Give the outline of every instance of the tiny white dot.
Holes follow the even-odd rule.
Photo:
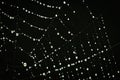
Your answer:
[[[20,73],[17,74],[20,75]]]
[[[69,34],[72,32],[68,31],[68,35]]]
[[[84,59],[85,63],[87,60],[88,59]]]
[[[27,21],[23,20],[23,24],[24,23]]]
[[[107,59],[103,58],[104,61]]]
[[[37,65],[38,64],[34,64],[35,68]]]
[[[86,68],[87,71],[89,71],[89,68]]]
[[[63,4],[66,4],[66,1],[63,1]]]
[[[112,75],[113,79],[115,76],[116,75]]]
[[[93,49],[90,50],[93,51]]]
[[[100,36],[96,36],[97,40],[99,37]]]
[[[101,30],[101,28],[98,29]]]
[[[53,69],[54,68],[57,66],[53,65]]]
[[[73,13],[76,13],[74,10]]]
[[[17,5],[17,10],[19,8]]]
[[[34,41],[37,39],[33,38],[33,42]]]
[[[28,66],[27,65],[27,63],[26,62],[22,62],[24,67]]]
[[[73,36],[73,33],[71,33],[71,36]]]
[[[47,74],[43,73],[43,77],[44,76]]]
[[[76,51],[73,51],[73,54],[76,54]]]
[[[63,78],[64,76],[65,75],[60,76]]]
[[[104,45],[104,49],[105,48],[108,46]]]
[[[74,66],[75,64],[76,63],[71,63],[71,66]]]
[[[103,49],[101,52],[102,53],[104,53]]]
[[[30,27],[33,27],[33,25],[30,25]]]
[[[92,16],[92,18],[95,18],[95,16]]]
[[[56,15],[55,13],[55,17],[58,17],[57,13]]]
[[[83,74],[83,72],[80,73]]]
[[[61,8],[62,7],[58,7],[59,11]]]
[[[43,3],[39,2],[40,5]]]
[[[97,73],[95,73],[95,76],[97,76]]]
[[[29,10],[28,13],[31,13]]]
[[[48,73],[51,73],[51,71],[48,71]]]
[[[70,4],[67,4],[68,7]]]
[[[21,8],[24,10],[25,10],[25,8]]]
[[[68,21],[71,19],[67,18]]]
[[[78,71],[78,68],[76,68],[76,71]]]
[[[78,56],[76,56],[75,59],[78,59]]]
[[[82,2],[85,2],[85,0],[82,0]]]
[[[83,62],[83,60],[80,61]]]
[[[19,36],[19,33],[16,33],[16,36]]]
[[[58,33],[57,31],[57,35],[60,35],[59,31]]]
[[[103,75],[103,78],[105,78],[105,75]]]
[[[14,19],[14,17],[10,17],[10,19]]]
[[[58,64],[61,65],[61,63]]]
[[[89,59],[90,59],[90,57],[86,58]]]
[[[69,60],[71,60],[70,56],[68,59]]]
[[[37,40],[40,42],[40,39]]]
[[[50,47],[53,48],[52,44]]]
[[[88,41],[88,44],[90,44],[90,41]]]
[[[4,2],[1,3],[4,4]]]
[[[90,75],[89,78],[91,80],[92,78]]]
[[[11,33],[14,33],[15,31],[16,30],[12,30]]]
[[[33,67],[29,66],[29,70],[30,69]]]
[[[44,6],[45,6],[44,2],[43,5]]]
[[[117,71],[117,73],[120,73],[120,71]]]
[[[111,73],[107,73],[108,77],[110,74]]]
[[[28,10],[25,10],[25,12],[28,12]]]
[[[104,29],[107,27],[103,26]]]
[[[64,14],[64,16],[67,16],[67,14]]]
[[[70,67],[70,64],[68,64],[67,67]]]
[[[97,48],[97,52],[99,49],[100,48]]]

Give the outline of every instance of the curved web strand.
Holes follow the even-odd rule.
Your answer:
[[[108,28],[105,25],[103,17],[98,17],[92,13],[88,6],[85,2],[85,0],[78,1],[60,0],[51,1],[41,0],[25,0],[19,1],[13,0],[9,2],[2,0],[0,3],[0,57],[1,61],[0,70],[0,78],[14,80],[24,80],[28,79],[32,80],[36,79],[45,80],[55,80],[63,79],[78,80],[99,80],[119,79],[120,74],[120,70],[119,70],[114,56],[111,52],[111,49],[120,44],[119,43],[113,46],[110,45],[109,36],[107,32]]]

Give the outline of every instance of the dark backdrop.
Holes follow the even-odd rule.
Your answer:
[[[119,19],[120,15],[119,12],[120,6],[118,5],[120,5],[118,1],[119,0],[86,0],[88,5],[89,5],[89,7],[92,11],[93,12],[98,16],[102,14],[104,18],[105,22],[105,25],[109,28],[108,32],[112,47],[112,50],[111,50],[115,56],[116,62],[117,60],[118,65],[120,65],[120,43],[119,45],[120,41],[120,27],[119,29],[120,25]]]

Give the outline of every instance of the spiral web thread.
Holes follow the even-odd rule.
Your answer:
[[[55,80],[59,79],[82,80],[94,80],[113,79],[118,79],[120,72],[117,67],[114,57],[110,52],[111,47],[109,39],[107,32],[107,29],[104,23],[103,17],[98,17],[94,16],[86,4],[84,0],[78,2],[81,4],[81,8],[75,7],[76,4],[69,1],[60,1],[48,2],[35,0],[31,0],[17,1],[12,0],[10,1],[0,1],[0,30],[1,34],[0,41],[1,42],[0,49],[0,56],[2,60],[2,64],[0,68],[4,73],[1,75],[8,75],[9,79],[16,80],[36,79],[38,78],[42,80],[50,79]]]

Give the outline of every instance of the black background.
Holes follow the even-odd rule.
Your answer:
[[[119,10],[119,6],[120,4],[116,4],[118,3],[120,3],[115,0],[85,0],[88,2],[85,2],[89,5],[90,11],[91,9],[93,13],[98,16],[102,14],[104,18],[106,27],[109,29],[108,32],[111,44],[113,46],[118,43],[120,42],[119,36],[120,32],[119,29],[120,31],[119,26],[119,12],[118,14]],[[111,52],[115,55],[115,59],[116,59],[118,66],[119,64],[118,68],[120,65],[120,54],[119,56],[120,45],[116,45],[118,46],[113,47],[111,51],[109,52]],[[12,55],[10,54],[10,56],[14,56]],[[13,60],[12,58],[11,62]],[[2,61],[1,59],[0,61]],[[10,74],[9,72],[8,74]]]
[[[107,27],[109,28],[108,31],[109,36],[112,47],[112,51],[111,49],[112,52],[115,56],[115,58],[119,66],[118,67],[120,66],[120,44],[118,45],[116,45],[116,44],[120,43],[120,38],[119,39],[120,35],[119,37],[120,33],[120,25],[119,20],[120,22],[119,17],[119,6],[120,8],[119,4],[120,5],[118,1],[119,0],[85,0],[88,2],[86,2],[91,10],[92,10],[93,13],[98,16],[102,14],[105,21],[106,28]],[[115,44],[116,46],[114,46]]]

